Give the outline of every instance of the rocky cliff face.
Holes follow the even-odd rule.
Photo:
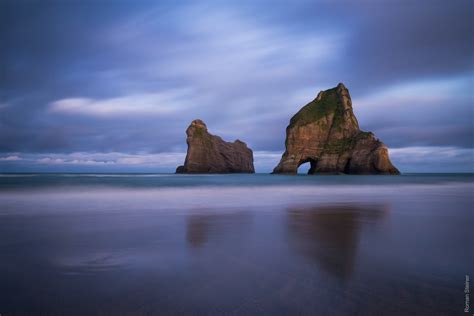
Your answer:
[[[202,120],[194,120],[190,125],[186,131],[188,148],[184,166],[180,166],[176,169],[176,173],[254,173],[253,157],[253,153],[244,142],[237,140],[234,143],[226,142],[219,137],[209,133],[206,126]]]
[[[352,104],[348,89],[341,83],[336,87],[319,93],[316,99],[306,105],[290,119],[290,123],[286,130],[286,150],[273,173],[280,173],[295,174],[300,165],[307,162],[311,164],[308,174],[337,174],[341,173],[350,174],[400,174],[390,161],[387,147],[370,132],[364,132],[359,129],[358,122],[352,110]]]

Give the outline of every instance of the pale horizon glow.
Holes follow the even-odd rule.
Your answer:
[[[30,154],[12,153],[0,157],[0,161],[13,163],[21,167],[14,172],[24,170],[35,172],[41,172],[56,171],[65,172],[72,166],[78,167],[80,172],[115,172],[119,171],[130,172],[163,173],[174,173],[176,167],[183,164],[186,154],[185,152],[170,152],[150,154],[144,153],[127,154],[116,152],[102,153],[76,152],[68,154]],[[410,173],[423,172],[430,172],[431,168],[437,167],[438,172],[474,172],[471,162],[474,158],[474,149],[459,149],[455,147],[406,147],[389,149],[392,162],[398,166],[402,172]],[[270,173],[280,160],[282,153],[270,151],[255,151],[254,156],[254,162],[256,173]],[[448,165],[454,161],[459,169],[454,169]],[[411,167],[413,164],[416,168]],[[418,165],[422,165],[421,169]],[[31,169],[25,168],[27,166]]]

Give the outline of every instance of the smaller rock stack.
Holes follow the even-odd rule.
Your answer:
[[[184,165],[177,168],[175,173],[254,173],[253,156],[253,152],[244,142],[237,140],[232,143],[224,141],[221,137],[213,135],[208,132],[207,127],[202,120],[197,119],[192,122],[186,131],[188,147]]]

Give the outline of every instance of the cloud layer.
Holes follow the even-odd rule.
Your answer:
[[[163,2],[159,4],[138,1],[113,4],[99,1],[91,4],[56,2],[40,4],[3,1],[0,10],[6,12],[1,31],[0,54],[0,153],[0,171],[30,169],[38,165],[38,159],[62,159],[77,152],[85,155],[77,161],[95,161],[96,154],[141,157],[175,153],[182,156],[186,149],[184,131],[191,120],[201,117],[213,132],[228,140],[241,139],[262,156],[255,161],[266,171],[271,160],[283,151],[286,126],[290,117],[320,91],[344,82],[351,92],[355,111],[362,129],[372,131],[397,153],[408,148],[429,148],[432,158],[451,162],[454,169],[466,170],[466,161],[440,154],[452,150],[465,155],[473,145],[472,89],[474,72],[472,22],[473,2],[466,0],[451,3],[435,0],[412,3],[398,2],[303,1],[289,7],[286,3],[244,2],[239,5],[209,1],[198,4]],[[401,161],[406,170],[416,169],[418,159]],[[96,164],[105,171],[130,166],[115,164]],[[74,170],[79,167],[68,158],[61,163]],[[173,171],[175,166],[155,166],[161,171]],[[5,159],[28,156],[30,162]],[[432,171],[444,170],[442,166],[432,163]],[[144,161],[140,161],[143,168],[152,168]]]
[[[0,164],[5,170],[19,172],[24,171],[35,172],[39,171],[48,172],[67,172],[71,171],[92,172],[173,172],[178,165],[183,164],[186,154],[177,152],[167,152],[152,154],[143,153],[127,154],[115,152],[105,153],[76,152],[68,154],[31,154],[11,153],[0,156]],[[474,158],[474,149],[461,149],[454,147],[408,147],[392,149],[390,151],[392,161],[405,172],[417,173],[422,172],[461,172],[474,172],[472,162]],[[256,173],[270,173],[280,160],[282,152],[257,151],[253,153]],[[299,173],[306,173],[310,164],[299,169]]]

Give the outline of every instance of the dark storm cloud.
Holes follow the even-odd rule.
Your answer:
[[[45,158],[46,154],[67,155],[74,153],[115,153],[143,155],[185,151],[185,128],[194,117],[205,120],[211,131],[229,140],[242,139],[258,152],[263,164],[273,161],[283,149],[285,128],[292,114],[316,96],[317,92],[344,82],[351,92],[356,113],[363,129],[372,131],[392,148],[448,147],[453,150],[472,147],[473,29],[473,3],[469,1],[361,1],[308,1],[290,6],[287,2],[265,3],[244,2],[238,5],[211,2],[198,4],[163,2],[153,5],[148,2],[32,2],[2,1],[0,12],[0,149],[3,158],[39,154],[38,159],[23,160],[24,165]],[[19,160],[2,160],[10,165]]]
[[[426,2],[398,1],[390,1],[382,6],[372,6],[372,10],[360,6],[353,12],[365,17],[351,38],[350,45],[347,52],[353,62],[349,72],[357,78],[364,74],[360,87],[369,87],[375,85],[385,85],[392,82],[398,82],[430,77],[454,76],[472,72],[474,64],[472,57],[474,43],[472,34],[473,28],[473,3],[468,1],[430,1]]]

